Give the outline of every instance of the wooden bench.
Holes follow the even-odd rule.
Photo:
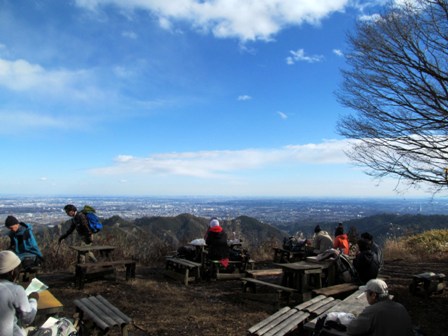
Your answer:
[[[99,330],[101,335],[107,335],[110,329],[114,327],[119,327],[123,336],[128,336],[128,324],[133,320],[123,313],[116,307],[100,295],[96,296],[92,296],[85,298],[74,300],[79,320],[83,322],[87,327],[93,331],[92,335],[96,335]]]
[[[296,310],[298,309],[288,307],[284,307],[267,318],[248,329],[248,335],[269,336],[274,336],[272,335],[280,336],[285,335],[299,328],[300,325],[304,323],[307,319],[309,317],[309,313]]]
[[[79,289],[83,289],[86,279],[87,275],[92,274],[104,273],[104,271],[109,272],[111,271],[115,273],[117,267],[122,266],[126,267],[126,280],[129,280],[131,278],[135,278],[136,261],[132,260],[119,260],[115,261],[108,261],[93,263],[84,263],[76,265],[75,276],[75,284]]]
[[[256,293],[256,285],[263,286],[274,289],[277,294],[276,302],[275,303],[277,307],[279,305],[282,298],[285,298],[288,304],[291,295],[298,292],[296,289],[288,287],[283,286],[273,283],[252,278],[243,277],[241,278],[243,287],[243,293],[247,292],[247,289],[251,289],[252,293]]]
[[[274,269],[262,269],[250,270],[246,270],[246,277],[250,278],[267,277],[278,276],[282,275],[283,272],[281,268],[276,268]]]
[[[201,274],[201,270],[202,264],[185,259],[181,258],[173,257],[167,257],[166,260],[165,275],[175,279],[181,280],[187,286],[190,281],[199,281]],[[190,271],[194,275],[190,277]]]
[[[342,283],[344,284],[339,284],[327,287],[317,289],[313,289],[312,292],[313,297],[316,296],[321,295],[337,297],[346,296],[356,291],[359,287],[357,284],[353,283]]]
[[[313,318],[322,314],[340,302],[341,300],[331,297],[327,297],[323,295],[318,295],[320,296],[315,297],[296,306],[295,309],[306,312],[310,314],[311,318]]]

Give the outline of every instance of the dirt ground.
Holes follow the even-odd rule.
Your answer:
[[[251,298],[243,297],[240,280],[225,280],[195,283],[187,286],[163,276],[163,266],[151,268],[147,267],[137,267],[137,280],[126,282],[122,274],[118,274],[117,280],[105,279],[87,283],[82,291],[74,288],[73,273],[40,274],[39,278],[49,285],[51,291],[64,305],[64,316],[72,317],[75,312],[74,299],[100,294],[133,319],[133,323],[129,328],[129,334],[134,336],[149,335],[205,335],[246,335],[248,328],[272,314],[277,309],[272,304],[262,303]],[[448,275],[448,261],[427,263],[407,262],[400,260],[386,263],[382,274],[388,283],[395,300],[405,305],[409,312],[415,325],[419,327],[425,335],[445,335],[448,328],[447,310],[448,306],[448,291],[428,297],[411,295],[409,291],[412,275],[430,271]],[[115,329],[109,335],[120,335],[119,330]],[[258,294],[265,298],[269,295]]]

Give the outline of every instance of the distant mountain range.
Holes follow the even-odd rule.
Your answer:
[[[203,238],[206,231],[209,219],[188,214],[183,214],[173,217],[143,217],[132,221],[128,221],[116,216],[103,220],[105,227],[119,226],[128,230],[136,227],[153,237],[175,247],[180,246],[198,238]],[[343,222],[346,232],[355,229],[357,233],[368,232],[374,236],[376,241],[383,243],[386,238],[396,238],[404,235],[418,233],[432,229],[448,229],[448,215],[405,215],[382,214]],[[234,219],[221,221],[222,226],[228,234],[229,239],[238,238],[244,241],[249,248],[254,248],[269,241],[280,245],[284,238],[294,234],[298,231],[303,232],[306,237],[311,238],[316,223],[294,227],[285,230],[247,216],[240,216]],[[321,228],[328,231],[332,236],[338,223],[320,223]]]

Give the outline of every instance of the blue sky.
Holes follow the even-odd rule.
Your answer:
[[[349,143],[335,132],[339,116],[350,112],[337,103],[334,93],[341,81],[340,71],[345,65],[346,35],[358,20],[367,19],[379,11],[385,1],[312,0],[169,0],[0,0],[0,180],[0,194],[78,195],[152,195],[301,196],[395,196],[396,180],[375,181],[349,162],[344,153]],[[422,190],[408,190],[398,197],[425,195]]]

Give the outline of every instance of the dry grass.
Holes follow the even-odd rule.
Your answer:
[[[384,247],[384,256],[385,260],[390,260],[403,259],[411,261],[440,260],[448,259],[448,230],[430,230],[416,235],[408,236],[393,240],[386,240]]]

